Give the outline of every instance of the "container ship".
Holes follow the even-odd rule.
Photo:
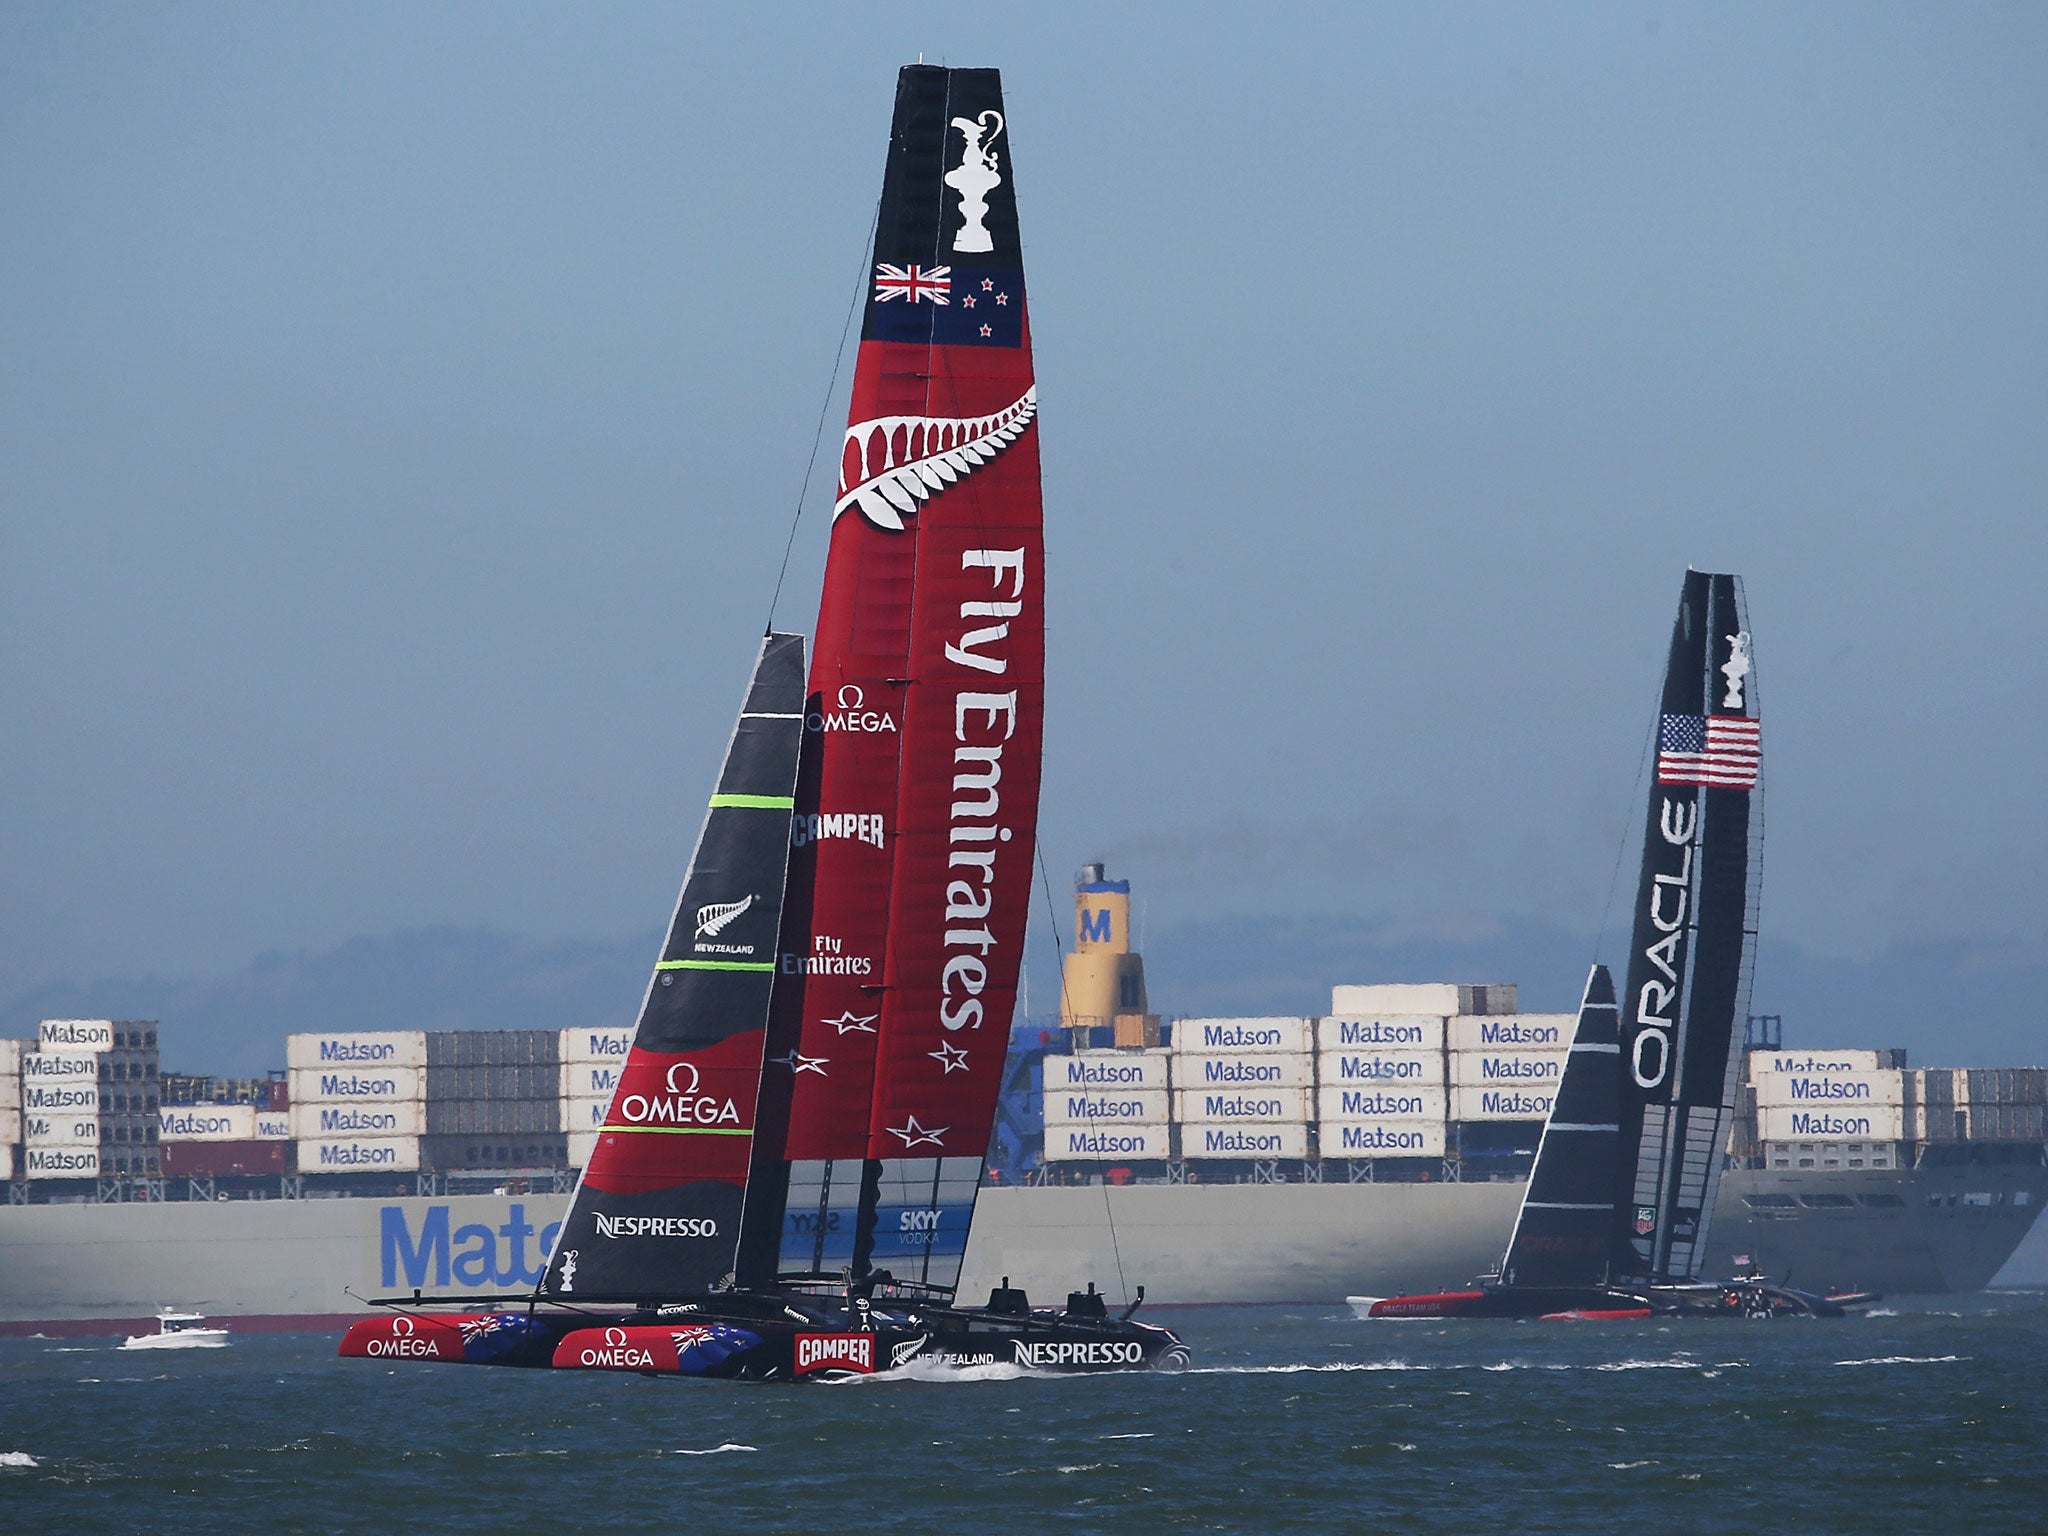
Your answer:
[[[1014,1028],[991,1152],[976,1196],[939,1212],[937,1242],[964,1245],[963,1292],[1010,1284],[1047,1291],[1092,1274],[1113,1297],[1142,1283],[1152,1304],[1271,1302],[1339,1304],[1346,1294],[1408,1290],[1491,1267],[1511,1227],[1572,1029],[1570,1015],[1518,1012],[1514,985],[1337,985],[1323,1017],[1167,1018],[1150,1012],[1142,958],[1129,943],[1129,885],[1090,865],[1079,876],[1060,1016]],[[402,1292],[501,1294],[537,1283],[580,1168],[616,1091],[632,1030],[358,1032],[290,1035],[283,1068],[257,1080],[162,1073],[155,1022],[45,1020],[34,1041],[0,1040],[0,1332],[115,1332],[175,1303],[255,1327],[331,1327],[361,1312],[355,1297]],[[1713,1273],[1753,1264],[1771,1275],[1899,1293],[1971,1292],[1988,1284],[2025,1237],[2048,1194],[2048,1072],[1910,1068],[1898,1050],[1789,1050],[1774,1018],[1752,1019],[1745,1084],[1707,1242]],[[887,1264],[889,1241],[929,1252],[931,1212],[882,1211],[876,1262]],[[829,1213],[816,1237],[827,1262],[841,1256]]]

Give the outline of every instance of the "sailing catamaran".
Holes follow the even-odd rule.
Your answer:
[[[1034,376],[1006,117],[997,70],[911,66],[901,71],[815,643],[807,671],[801,635],[767,634],[613,1100],[536,1291],[515,1310],[438,1314],[418,1295],[348,1329],[341,1354],[780,1380],[903,1368],[913,1361],[1012,1363],[1062,1371],[1184,1367],[1189,1352],[1171,1331],[1112,1315],[1092,1283],[1054,1310],[1003,1283],[980,1308],[954,1301],[996,1105],[1018,979],[1034,856],[1044,674],[1042,525]]]
[[[1738,1034],[1746,1019],[1754,956],[1761,817],[1752,813],[1760,790],[1761,742],[1750,638],[1739,581],[1730,575],[1688,571],[1668,654],[1625,991],[1618,1004],[1609,971],[1595,964],[1587,981],[1571,1047],[1518,1217],[1497,1275],[1462,1290],[1388,1298],[1350,1297],[1354,1310],[1364,1317],[1551,1317],[1636,1318],[1675,1313],[1711,1315],[1833,1314],[1876,1298],[1866,1294],[1818,1296],[1745,1275],[1726,1281],[1700,1280],[1707,1214],[1713,1209],[1741,1063]]]

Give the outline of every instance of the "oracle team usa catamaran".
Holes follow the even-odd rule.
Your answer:
[[[1189,1353],[1172,1332],[1110,1314],[1093,1284],[1045,1310],[1005,1282],[979,1307],[954,1299],[1002,1074],[1032,882],[1043,704],[1043,566],[1035,385],[1006,115],[997,71],[915,65],[901,70],[814,648],[794,633],[766,635],[610,1108],[534,1294],[497,1311],[442,1312],[418,1294],[348,1328],[342,1355],[776,1380],[885,1371],[926,1360],[1088,1371],[1186,1365]]]

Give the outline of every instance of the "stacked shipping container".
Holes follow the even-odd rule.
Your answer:
[[[560,1117],[566,1136],[568,1165],[579,1169],[585,1165],[603,1123],[632,1042],[633,1030],[626,1028],[585,1028],[561,1030],[558,1039]]]
[[[44,1020],[33,1048],[10,1041],[9,1059],[17,1062],[16,1090],[21,1148],[17,1176],[30,1179],[95,1179],[103,1177],[152,1176],[160,1171],[157,1143],[158,1056],[154,1021]]]

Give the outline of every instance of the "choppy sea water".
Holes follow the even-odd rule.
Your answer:
[[[1663,1324],[1361,1323],[1339,1308],[1206,1308],[1154,1313],[1189,1339],[1199,1366],[1185,1375],[1049,1378],[998,1367],[964,1379],[746,1386],[600,1375],[339,1361],[331,1335],[252,1335],[220,1351],[120,1352],[108,1341],[0,1340],[0,1529],[43,1532],[471,1532],[907,1530],[1569,1532],[2048,1532],[2048,1292],[1903,1302],[1854,1320]]]

